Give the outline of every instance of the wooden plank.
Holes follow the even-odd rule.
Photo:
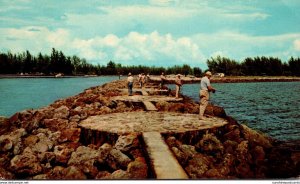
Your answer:
[[[167,92],[169,91],[165,89],[161,89],[149,88],[140,89],[138,88],[133,88],[133,91],[136,92],[142,92],[144,90],[147,92]],[[119,91],[129,92],[128,91],[127,87],[126,89],[119,89]]]
[[[154,105],[152,102],[148,101],[143,101],[143,103],[147,111],[157,111],[158,110]]]
[[[187,175],[170,150],[164,141],[160,133],[158,132],[143,132],[143,134],[142,134],[150,160],[152,168],[152,169],[155,173],[157,179],[188,179]]]
[[[165,101],[170,102],[179,102],[183,101],[183,98],[177,98],[168,96],[154,95],[145,96],[141,95],[136,95],[132,96],[117,96],[110,98],[113,100],[119,101],[136,102],[150,101],[151,102]]]

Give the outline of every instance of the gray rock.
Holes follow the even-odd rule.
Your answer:
[[[36,135],[39,139],[39,141],[35,144],[31,146],[30,146],[34,152],[38,153],[45,152],[52,149],[54,145],[54,142],[47,137],[44,133],[40,133]]]
[[[104,163],[107,157],[111,151],[112,150],[112,146],[110,144],[106,143],[104,143],[98,150],[100,154],[98,158],[98,162],[100,163]]]
[[[37,175],[31,178],[34,180],[47,180],[48,179],[47,174],[41,174]]]
[[[69,108],[65,106],[62,106],[54,110],[54,114],[53,118],[63,119],[67,119],[69,115]]]
[[[190,158],[194,157],[194,155],[198,153],[197,152],[195,149],[195,146],[183,144],[184,145],[179,145],[179,146],[178,148],[186,155]]]
[[[110,167],[116,170],[120,168],[127,168],[128,165],[131,161],[131,159],[126,155],[119,150],[115,149],[112,149],[106,160]]]
[[[68,162],[68,166],[73,165],[79,168],[85,173],[91,175],[95,177],[98,173],[98,171],[96,167],[94,165],[98,159],[100,154],[98,150],[95,150],[91,148],[83,146],[79,146],[76,151],[71,154],[71,157]]]
[[[56,163],[65,164],[67,164],[71,156],[71,155],[74,151],[74,149],[71,149],[65,146],[59,145],[55,146],[54,149],[55,159]]]
[[[13,153],[16,155],[20,153],[23,147],[22,141],[21,137],[25,136],[27,133],[24,128],[22,128],[14,131],[9,134],[3,135],[0,136],[0,145],[1,143],[0,151],[6,152],[5,151],[13,150]]]
[[[139,143],[137,135],[132,133],[132,134],[127,135],[123,135],[119,136],[118,140],[117,140],[115,145],[114,147],[119,150],[123,152],[127,152],[132,149],[137,148],[139,145]]]

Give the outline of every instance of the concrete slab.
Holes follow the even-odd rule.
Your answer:
[[[167,133],[171,132],[180,133],[191,131],[207,129],[223,126],[229,122],[221,118],[216,117],[204,118],[204,120],[199,120],[199,114],[191,114],[179,113],[171,112],[139,111],[137,112],[114,113],[108,114],[95,116],[91,116],[84,120],[78,125],[86,129],[122,134],[134,132],[140,133],[143,132],[152,132]]]

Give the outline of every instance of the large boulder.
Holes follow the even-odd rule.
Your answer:
[[[205,111],[206,114],[220,117],[225,118],[226,116],[226,114],[224,108],[217,106],[216,106],[212,104],[208,104],[208,105]]]
[[[45,135],[47,134],[41,133],[40,133],[35,136],[39,139],[38,140],[35,144],[28,145],[31,147],[32,151],[38,153],[45,152],[52,149],[55,144],[55,142],[51,140],[48,136]]]
[[[165,101],[158,101],[156,104],[156,108],[160,111],[167,111],[170,107],[170,103]]]
[[[112,149],[106,160],[109,165],[112,169],[116,170],[121,168],[122,169],[127,169],[128,164],[132,161],[131,160],[127,155],[123,153],[119,150],[115,149]]]
[[[4,134],[9,131],[9,130],[11,127],[11,122],[10,124],[9,119],[2,116],[0,116],[0,135]]]
[[[236,153],[236,157],[238,161],[242,162],[246,162],[251,163],[252,161],[252,157],[250,153],[249,152],[248,141],[242,141],[237,147],[235,153]]]
[[[201,140],[195,145],[196,149],[202,152],[208,153],[213,155],[219,157],[221,156],[224,150],[224,148],[222,144],[218,138],[213,134],[208,133],[206,134],[205,134]]]
[[[15,155],[19,154],[22,150],[23,149],[22,138],[23,136],[27,135],[27,133],[24,128],[19,128],[21,129],[17,129],[9,134],[3,135],[0,136],[0,146],[1,144],[0,151],[4,152],[12,150],[12,151]]]
[[[70,113],[69,112],[69,108],[66,106],[62,106],[54,110],[54,114],[53,118],[62,119],[66,119],[68,118]]]
[[[46,179],[53,179],[58,180],[56,179],[65,180],[80,180],[87,179],[87,177],[80,169],[75,166],[70,166],[66,168],[65,168],[61,166],[57,166],[46,174]]]
[[[185,168],[185,170],[190,177],[195,179],[198,178],[203,178],[205,174],[209,169],[209,167],[212,162],[212,158],[209,157],[202,154],[197,154],[190,160],[189,160],[187,165]]]
[[[197,152],[195,148],[195,146],[183,144],[181,145],[178,146],[178,147],[184,154],[188,156],[188,158],[193,158]]]
[[[184,153],[176,147],[172,147],[171,149],[179,162],[181,165],[186,165],[186,161],[187,162],[189,158],[187,154]]]
[[[115,179],[113,180],[120,179],[118,180],[123,179],[131,179],[131,177],[130,173],[126,172],[128,171],[120,170],[121,169],[114,171],[112,174],[101,178],[102,179]]]
[[[138,147],[139,147],[139,142],[137,134],[131,133],[133,134],[123,135],[119,136],[118,140],[117,140],[115,145],[114,147],[119,150],[123,152],[127,152]]]
[[[42,172],[42,168],[39,162],[37,157],[29,147],[26,147],[22,154],[21,155],[17,155],[11,160],[10,169],[13,173],[20,174],[21,174],[25,176],[29,176],[36,175]]]
[[[4,168],[0,167],[0,180],[10,180],[14,179],[14,175],[10,172],[5,170]]]
[[[66,165],[68,162],[71,156],[71,155],[75,150],[75,149],[67,147],[67,146],[62,145],[58,145],[54,147],[55,161],[57,164],[61,164]]]
[[[70,129],[65,129],[61,131],[61,135],[58,140],[60,143],[63,142],[68,142],[66,141],[75,142],[79,142],[80,138],[81,129],[79,128],[68,128]]]
[[[53,131],[58,131],[66,129],[69,127],[69,121],[65,119],[60,119],[54,118],[56,119],[44,119],[43,122],[44,126],[50,130]]]
[[[65,174],[63,179],[82,180],[87,179],[87,177],[78,167],[72,166],[70,166],[63,170],[64,174]]]
[[[101,146],[100,146],[98,150],[99,152],[98,162],[101,164],[103,164],[105,161],[107,157],[110,153],[112,149],[112,146],[110,144],[106,143],[105,143]]]
[[[245,125],[242,125],[243,134],[245,138],[245,139],[249,141],[249,144],[254,145],[258,145],[264,148],[268,148],[267,149],[272,147],[272,143],[270,139],[271,138],[269,138],[261,133],[256,132],[256,131],[251,129]]]
[[[101,179],[110,177],[111,173],[110,173],[107,171],[99,171],[96,177],[94,178],[97,179]]]
[[[70,166],[73,165],[79,168],[86,174],[94,178],[98,173],[98,171],[95,165],[98,161],[98,159],[101,153],[100,154],[99,150],[91,149],[93,148],[83,146],[79,146],[76,151],[72,153],[71,157],[68,162],[69,167]]]
[[[131,176],[132,179],[143,179],[147,178],[148,174],[148,169],[145,159],[141,157],[139,157],[134,160],[134,161],[129,163],[128,165],[127,172],[129,172]]]

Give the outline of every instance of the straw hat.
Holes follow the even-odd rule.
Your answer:
[[[210,76],[212,76],[212,73],[209,71],[208,70],[205,74],[205,75]]]

